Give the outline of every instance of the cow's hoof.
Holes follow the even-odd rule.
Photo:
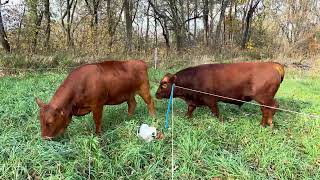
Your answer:
[[[269,124],[270,128],[273,129],[274,127],[273,123]]]
[[[266,127],[266,123],[265,122],[261,122],[261,126],[265,128]]]

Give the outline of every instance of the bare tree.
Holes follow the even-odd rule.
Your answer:
[[[222,22],[224,21],[225,17],[225,13],[227,6],[228,5],[230,0],[222,0],[221,3],[220,17],[217,25],[215,37],[215,45],[220,51],[221,47],[222,43],[223,45],[222,40],[223,40],[221,36],[222,26]]]
[[[113,45],[114,41],[114,36],[115,34],[120,21],[121,21],[121,17],[124,10],[124,3],[123,1],[120,9],[118,14],[116,11],[113,11],[111,0],[107,0],[107,14],[108,30],[109,38],[108,45],[109,51],[110,51]]]
[[[149,2],[157,15],[158,20],[163,30],[163,34],[166,41],[167,45],[169,45],[169,31],[167,30],[172,30],[174,33],[174,39],[176,44],[177,52],[180,53],[182,52],[186,45],[186,34],[187,30],[186,25],[189,21],[202,17],[202,15],[197,14],[196,16],[186,19],[185,15],[185,6],[186,8],[184,1],[180,0],[179,1],[173,0],[162,1],[162,2],[161,6],[159,3],[156,7],[155,4],[150,0],[149,1]]]
[[[11,51],[10,44],[9,44],[7,36],[5,31],[3,22],[2,17],[1,9],[2,5],[3,5],[9,2],[10,1],[7,1],[3,3],[1,3],[1,0],[0,1],[0,37],[1,43],[4,49],[8,52],[10,52]]]
[[[50,4],[49,0],[44,0],[44,5],[45,7],[44,12],[46,19],[46,27],[45,31],[46,37],[44,45],[45,46],[48,51],[49,49],[50,40],[51,26],[51,20],[50,15],[51,17],[50,8]]]
[[[135,17],[134,8],[134,1],[132,0],[124,0],[124,9],[125,15],[126,33],[126,38],[127,36],[126,43],[126,52],[130,52],[129,53],[132,51],[132,47],[133,23]],[[138,0],[136,3],[138,4]]]
[[[66,0],[66,8],[63,14],[61,19],[61,23],[66,33],[67,39],[67,48],[74,47],[73,32],[72,28],[74,17],[74,15],[78,0]]]
[[[203,15],[204,31],[204,43],[207,47],[208,44],[208,40],[209,26],[209,0],[203,0]]]
[[[24,4],[23,9],[23,10],[22,14],[19,19],[20,19],[19,22],[18,26],[18,30],[17,45],[17,50],[19,50],[21,45],[20,41],[21,35],[22,26],[24,17],[26,12],[26,7]]]
[[[156,5],[150,0],[149,1],[150,6],[153,8],[154,14],[155,24],[156,26],[158,21],[162,29],[162,34],[165,40],[166,48],[167,52],[169,51],[170,47],[170,36],[168,26],[169,17],[165,14],[162,12],[160,12]],[[155,44],[157,45],[157,30],[155,26],[155,40],[156,40]],[[155,3],[158,1],[154,1]]]
[[[43,8],[43,4],[38,0],[28,0],[27,3],[29,8],[32,24],[32,28],[33,32],[32,41],[31,51],[34,52],[36,51],[37,46],[38,36],[40,29],[41,24],[43,17],[44,12]]]
[[[145,52],[147,52],[149,48],[149,38],[150,22],[150,14],[149,16],[150,8],[150,4],[148,3],[146,12],[147,20],[146,27],[145,42]]]
[[[245,22],[244,31],[242,37],[241,44],[241,48],[244,49],[245,49],[246,45],[247,41],[248,43],[249,37],[249,31],[251,23],[251,20],[253,16],[253,14],[255,11],[258,5],[261,1],[262,0],[250,0],[250,5],[246,15]]]
[[[87,0],[85,0],[85,2],[89,11],[91,15],[91,26],[97,26],[98,24],[98,11],[101,0],[91,0],[90,2]]]
[[[194,4],[194,16],[198,16],[198,0],[193,0],[195,1]],[[195,17],[194,22],[194,36],[196,39],[197,33],[197,20]]]

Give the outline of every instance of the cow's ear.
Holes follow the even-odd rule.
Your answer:
[[[176,81],[177,77],[178,76],[174,75],[171,77],[171,82],[175,83],[174,82]]]
[[[56,107],[54,108],[55,112],[56,112],[62,116],[64,116],[64,111],[60,108]]]
[[[161,83],[166,83],[170,82],[171,78],[172,78],[172,74],[168,73],[163,77],[163,80],[162,78]]]
[[[36,98],[36,102],[40,108],[44,107],[46,105],[43,101],[38,98]]]

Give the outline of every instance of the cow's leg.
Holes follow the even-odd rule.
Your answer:
[[[264,128],[267,124],[268,125],[272,127],[273,127],[272,119],[274,114],[275,114],[276,111],[277,110],[262,106],[261,105],[262,117],[261,124]],[[262,96],[263,97],[259,97],[253,99],[259,103],[259,104],[274,107],[278,107],[278,105],[277,101],[273,99],[265,98]]]
[[[130,97],[127,102],[128,106],[128,115],[129,117],[132,116],[135,110],[137,103],[135,99],[134,95]]]
[[[218,105],[216,101],[214,101],[214,102],[210,104],[210,107],[211,111],[216,117],[217,118],[222,122],[223,122],[223,119],[220,115]]]
[[[193,111],[196,109],[196,106],[192,104],[188,104],[188,110],[186,114],[187,117],[189,118],[193,117],[192,116]]]
[[[264,127],[266,126],[267,121],[269,113],[269,112],[268,108],[265,107],[261,107],[262,115],[261,125]]]
[[[96,134],[100,135],[102,127],[101,129],[101,125],[102,117],[103,106],[97,106],[92,110],[93,114],[93,118],[95,122],[96,130]]]
[[[144,83],[146,84],[143,84],[138,92],[138,93],[142,98],[147,105],[149,112],[152,116],[155,116],[155,112],[154,103],[151,96],[150,92],[150,88],[148,83]]]
[[[277,110],[275,109],[268,108],[270,109],[269,111],[269,115],[267,120],[267,124],[271,127],[273,127],[273,122],[272,124],[273,117],[275,113]],[[271,105],[269,105],[276,108],[280,107],[279,106],[278,102],[274,99],[271,101]]]
[[[219,110],[216,98],[210,98],[212,97],[208,98],[210,97],[207,98],[203,100],[205,100],[205,104],[211,109],[211,111],[215,117],[219,119],[222,123],[223,122],[223,118],[220,117],[220,115]]]

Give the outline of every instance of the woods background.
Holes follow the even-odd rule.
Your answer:
[[[276,58],[281,59],[288,58],[300,63],[314,61],[319,57],[320,47],[320,0],[314,0],[50,0],[1,0],[0,17],[1,66],[17,66],[17,64],[23,64],[29,67],[32,61],[44,56],[51,57],[51,66],[59,64],[66,56],[81,60],[111,57],[137,57],[152,60],[155,54],[160,59],[171,59],[170,63],[176,60],[171,57],[183,57],[208,56],[210,60],[217,60],[244,57],[252,60]]]

